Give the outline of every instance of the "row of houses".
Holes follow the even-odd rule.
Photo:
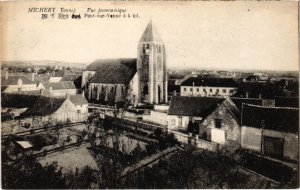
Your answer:
[[[298,82],[296,78],[283,78],[278,81],[265,80],[267,81],[248,80],[244,80],[231,78],[222,78],[218,76],[212,75],[200,75],[195,73],[187,75],[181,80],[169,79],[168,83],[171,83],[168,85],[169,97],[173,95],[189,96],[204,97],[230,97],[257,98],[262,98],[267,99],[274,98],[274,96],[278,96],[293,97],[298,96]]]
[[[59,76],[43,75],[43,76],[33,73],[29,76],[23,75],[9,75],[6,70],[5,76],[1,78],[1,92],[8,93],[25,93],[27,92],[36,94],[43,91],[45,93],[49,94],[53,96],[64,96],[68,93],[72,95],[77,94],[79,90],[78,89],[78,85],[80,88],[80,84],[75,83],[80,81],[80,75],[74,75],[68,74],[70,75]]]
[[[170,131],[178,131],[184,133],[193,133],[198,135],[202,139],[224,145],[236,149],[240,148],[249,150],[264,154],[273,157],[290,160],[298,160],[298,141],[299,119],[299,101],[295,98],[284,98],[278,97],[272,100],[255,99],[247,98],[242,98],[202,97],[172,96],[169,107],[162,108],[157,106],[152,110],[150,115],[145,115],[142,119],[167,126]]]
[[[180,85],[180,95],[183,96],[190,96],[213,97],[211,96],[220,97],[227,97],[231,96],[237,92],[237,88],[238,86],[236,82],[231,78],[212,78],[195,76],[191,76],[184,80]]]
[[[88,116],[88,103],[86,99],[83,94],[75,94],[71,95],[67,93],[67,95],[58,97],[50,96],[44,96],[32,94],[6,93],[2,93],[1,104],[2,102],[2,112],[6,108],[23,110],[16,119],[20,119],[24,123],[29,123],[32,127],[35,123],[52,122],[68,122],[66,121],[75,122],[79,122],[86,121]]]

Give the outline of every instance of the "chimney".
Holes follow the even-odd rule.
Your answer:
[[[70,99],[70,93],[66,93],[66,98],[69,99]]]
[[[85,97],[84,92],[84,90],[82,90],[82,96]]]
[[[49,87],[49,92],[52,92],[52,86]]]
[[[8,78],[8,71],[5,71],[5,80],[9,79]]]
[[[34,73],[32,73],[31,78],[32,81],[34,81]]]

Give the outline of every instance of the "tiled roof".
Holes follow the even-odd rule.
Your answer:
[[[75,75],[77,74],[71,74],[69,75],[64,75],[62,79],[62,81],[74,81],[82,75],[77,75],[79,74]]]
[[[137,70],[136,67],[136,59],[99,59],[90,64],[86,69],[86,70],[91,71],[97,71],[95,75],[93,77],[91,81],[91,83],[96,83],[117,84],[124,84],[129,83],[135,74]]]
[[[190,77],[181,83],[181,86],[201,86],[218,87],[237,87],[237,84],[233,79],[229,78],[210,78],[194,77]]]
[[[240,122],[241,116],[241,114],[239,110],[232,100],[230,98],[226,98],[224,102],[223,100],[223,104],[229,111],[236,120],[236,121],[240,123],[241,121]]]
[[[37,100],[39,96],[37,95],[31,95],[17,94],[5,93],[1,93],[1,106],[3,107],[7,107],[22,108],[29,107]]]
[[[22,114],[21,113],[21,117],[36,116],[42,116],[49,115],[55,112],[62,104],[66,99],[67,98],[57,98],[51,97],[39,96],[35,102]]]
[[[261,128],[279,131],[286,132],[296,133],[299,129],[299,109],[294,108],[290,108],[266,107],[254,105],[243,104],[242,119],[242,125],[244,126],[248,126],[257,128]]]
[[[35,74],[34,76],[34,80],[37,82],[46,82],[50,79],[51,75],[45,74]]]
[[[236,95],[234,96],[239,97],[246,96],[246,92],[248,92],[248,97],[251,98],[258,98],[260,93],[261,95],[261,97],[264,98],[270,99],[274,97],[274,85],[270,83],[251,82],[244,82],[240,83],[238,91]]]
[[[74,94],[76,95],[71,95],[70,98],[71,102],[75,105],[83,105],[88,104],[88,102],[85,97],[81,94]]]
[[[8,93],[10,94],[14,94],[19,95],[17,94],[22,95],[32,95],[39,96],[43,95],[41,96],[46,96],[51,95],[49,91],[47,90],[43,90],[41,93],[41,90],[36,90],[32,91],[28,91],[12,92]]]
[[[235,105],[239,111],[240,113],[242,109],[242,104],[245,103],[245,104],[260,105],[261,107],[262,103],[262,99],[252,98],[244,98],[230,97],[231,100]]]
[[[278,107],[290,107],[299,108],[299,98],[297,97],[275,97],[275,106]]]
[[[21,114],[21,117],[36,116],[42,116],[51,114],[55,112],[61,105],[66,99],[66,97],[57,97],[45,96],[41,96],[38,94],[20,94],[2,93],[1,96],[1,101],[2,107],[28,108],[25,112]],[[83,94],[77,94],[75,95],[70,95],[70,101],[75,105],[81,105],[88,104],[87,99],[81,95]]]
[[[1,86],[1,92],[6,91],[4,90],[9,87],[5,86]]]
[[[56,82],[51,83],[47,82],[48,83],[42,83],[46,90],[49,90],[50,87],[52,87],[52,90],[56,90],[71,89],[76,89],[76,88],[73,82],[71,81],[62,81],[55,83]]]
[[[197,116],[204,117],[211,113],[217,106],[218,103],[222,103],[224,100],[224,98],[201,97],[191,97],[177,96],[173,96],[171,100],[170,106],[169,108],[168,115],[190,116]]]
[[[22,83],[23,85],[36,84],[34,81],[32,81],[26,77],[24,76],[8,76],[8,79],[5,79],[5,77],[1,77],[1,86],[16,85],[17,85],[18,80],[21,79],[22,81]]]

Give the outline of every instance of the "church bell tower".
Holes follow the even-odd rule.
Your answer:
[[[165,48],[164,44],[155,28],[152,23],[152,21],[150,21],[145,30],[142,36],[139,41],[138,50],[137,60],[138,82],[139,89],[138,96],[138,103],[145,103],[158,104],[167,102],[167,83],[166,60],[166,55]]]

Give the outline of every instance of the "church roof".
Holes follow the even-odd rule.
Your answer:
[[[132,79],[135,74],[137,70],[136,59],[134,58],[122,58],[118,59],[100,59],[96,60],[92,63],[85,69],[88,71],[96,71],[96,74],[95,74],[90,82],[92,83],[96,83],[117,84],[124,84],[128,83]]]
[[[157,41],[162,42],[162,41],[159,34],[158,33],[155,27],[152,23],[152,21],[150,21],[147,26],[141,38],[140,37],[140,42],[148,42]]]

